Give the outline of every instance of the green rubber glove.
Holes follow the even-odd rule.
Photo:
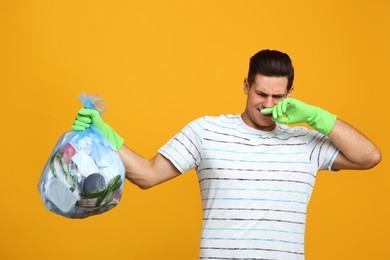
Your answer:
[[[109,125],[105,123],[101,117],[100,113],[96,110],[92,109],[81,108],[78,112],[78,114],[72,126],[72,130],[77,131],[84,130],[90,127],[91,122],[99,131],[116,149],[118,151],[121,147],[123,145],[124,139],[117,134]]]
[[[331,132],[338,116],[332,114],[327,111],[320,108],[305,103],[296,99],[290,98],[286,98],[273,107],[271,108],[266,108],[261,110],[261,113],[266,114],[272,114],[274,121],[279,123],[288,124],[302,123],[305,122],[315,129],[319,132],[326,136]]]

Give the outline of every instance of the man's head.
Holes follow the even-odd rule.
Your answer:
[[[280,77],[287,76],[288,80],[287,91],[289,91],[293,85],[294,75],[294,69],[290,57],[285,53],[275,50],[262,50],[257,53],[251,57],[247,79],[250,87],[254,83],[256,75],[258,74],[269,77]]]
[[[243,121],[248,125],[253,128],[264,131],[272,131],[276,125],[272,118],[272,116],[263,114],[260,111],[265,108],[269,108],[274,106],[283,99],[289,97],[293,89],[294,71],[291,60],[287,54],[278,51],[270,50],[264,50],[255,54],[250,60],[248,76],[244,81],[244,91],[247,96],[247,101],[245,110],[242,114]]]

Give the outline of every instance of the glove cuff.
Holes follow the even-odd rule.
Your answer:
[[[119,150],[123,144],[124,143],[124,139],[113,131],[113,133],[115,137],[115,139],[111,139],[111,142],[117,151],[119,151]]]
[[[307,123],[312,127],[322,134],[326,136],[330,133],[333,128],[337,118],[337,115],[332,114],[329,112],[320,108],[316,107],[315,111],[316,111],[313,115],[307,119]]]
[[[124,139],[115,132],[112,128],[107,125],[104,133],[102,133],[113,146],[115,147],[116,151],[120,151],[119,150],[123,144],[124,143]]]

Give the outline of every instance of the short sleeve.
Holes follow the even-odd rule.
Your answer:
[[[309,159],[314,168],[316,172],[321,170],[325,170],[332,171],[332,166],[339,152],[338,148],[337,148],[329,138],[316,131],[309,130],[306,136],[308,152],[309,154]]]
[[[203,141],[202,138],[204,126],[205,119],[203,117],[193,121],[187,125],[178,133],[161,148],[160,148],[158,152],[171,161],[180,172],[183,173],[199,166],[201,159],[201,154]]]

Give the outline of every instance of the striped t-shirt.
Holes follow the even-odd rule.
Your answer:
[[[190,123],[158,151],[171,161],[179,171],[183,173],[195,168],[197,172],[202,199],[203,215],[203,226],[199,259],[304,259],[304,238],[307,206],[313,189],[317,171],[330,169],[339,151],[328,138],[317,132],[303,127],[290,127],[280,124],[271,132],[260,131],[246,125],[241,119],[241,115],[222,115],[218,117],[205,116]]]

